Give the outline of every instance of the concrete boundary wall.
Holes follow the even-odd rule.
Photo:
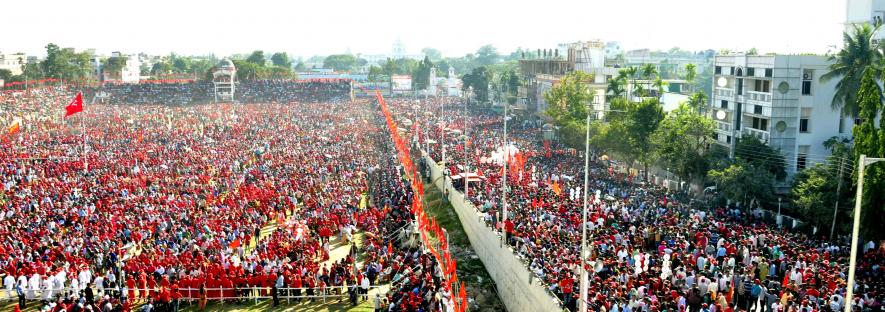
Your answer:
[[[449,178],[443,179],[441,169],[434,160],[425,155],[426,162],[431,171],[432,180],[439,189],[448,191],[448,198],[455,210],[469,240],[471,245],[496,284],[500,298],[505,305],[508,311],[562,311],[557,298],[552,295],[528,269],[508,246],[502,246],[502,241],[497,232],[485,224],[474,205],[470,203],[465,203],[463,193],[454,189]]]

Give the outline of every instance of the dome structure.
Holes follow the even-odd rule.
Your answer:
[[[226,58],[224,59],[223,59],[217,64],[217,68],[223,70],[235,70],[235,67],[232,61]]]

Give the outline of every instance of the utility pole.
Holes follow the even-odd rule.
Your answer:
[[[504,154],[502,158],[503,162],[502,192],[502,211],[503,213],[501,226],[502,240],[502,247],[506,243],[507,237],[506,227],[505,224],[508,218],[507,199],[507,178],[508,174],[507,169],[507,165],[509,158],[509,145],[507,139],[507,133],[508,105],[505,101],[504,108],[504,132],[503,147]]]
[[[838,180],[836,198],[831,228],[830,235],[830,240],[834,240],[834,231],[836,223],[838,208],[839,210],[839,199],[841,192],[843,178],[844,162],[845,158],[844,157],[840,159],[839,172],[839,176]]]

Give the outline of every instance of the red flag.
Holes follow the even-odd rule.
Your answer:
[[[15,118],[11,124],[7,127],[7,131],[9,135],[12,135],[20,131],[21,122],[21,118]]]
[[[238,239],[236,239],[232,242],[230,244],[230,248],[234,249],[239,247],[241,244],[239,237]]]
[[[64,117],[67,117],[76,113],[81,112],[83,111],[82,92],[78,92],[74,99],[66,106],[66,113]]]

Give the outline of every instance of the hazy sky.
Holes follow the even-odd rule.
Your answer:
[[[712,49],[745,50],[755,46],[760,52],[826,52],[831,45],[841,45],[841,33],[845,16],[845,0],[533,0],[454,0],[432,1],[409,0],[375,1],[345,0],[301,1],[287,0],[212,1],[168,0],[128,1],[77,0],[66,1],[27,0],[6,2],[0,5],[3,29],[0,33],[0,53],[19,52],[42,55],[47,42],[80,49],[95,48],[100,54],[112,52],[162,54],[170,53],[226,55],[260,49],[270,52],[283,51],[299,56],[323,55],[346,52],[373,54],[389,53],[396,38],[400,38],[409,53],[419,53],[422,47],[435,47],[448,56],[458,56],[475,51],[480,45],[493,44],[504,54],[518,48],[553,48],[558,43],[595,39],[620,42],[625,49],[639,48],[666,49],[676,46],[689,50]]]

